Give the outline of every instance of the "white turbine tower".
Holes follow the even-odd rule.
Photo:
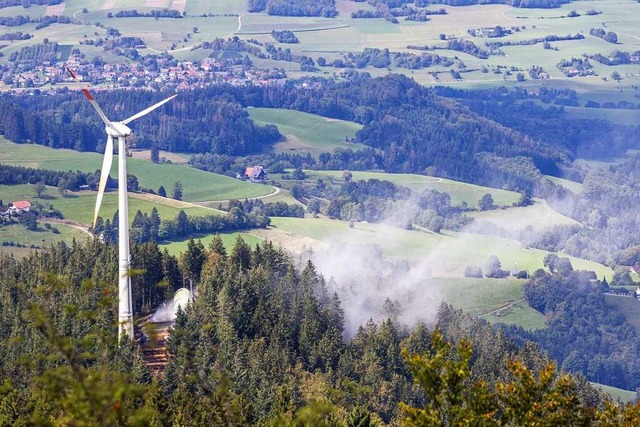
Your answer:
[[[133,315],[130,278],[129,273],[130,258],[129,249],[129,236],[127,186],[126,151],[125,147],[126,139],[132,132],[127,124],[153,111],[177,96],[174,95],[120,122],[112,122],[106,116],[87,88],[81,90],[97,112],[104,123],[107,136],[107,142],[104,155],[94,215],[93,227],[95,227],[97,218],[113,159],[114,139],[118,145],[118,166],[119,250],[119,341],[125,335],[134,338],[133,323]],[[67,69],[72,78],[80,80],[71,70]]]

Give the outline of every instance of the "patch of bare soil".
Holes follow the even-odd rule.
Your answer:
[[[327,243],[305,236],[300,236],[271,227],[267,229],[259,229],[253,230],[249,233],[261,239],[271,241],[274,245],[279,246],[288,251],[294,254],[300,254],[308,250],[318,251],[327,247]]]

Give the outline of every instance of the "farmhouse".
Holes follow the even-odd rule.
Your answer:
[[[248,179],[252,181],[260,181],[265,180],[267,179],[267,175],[263,167],[261,166],[254,166],[252,167],[246,167],[246,169],[244,175],[245,179]]]
[[[31,204],[30,201],[16,201],[11,204],[13,205],[9,207],[9,211],[18,213],[29,212],[31,208]]]

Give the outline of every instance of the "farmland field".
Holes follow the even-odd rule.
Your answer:
[[[448,193],[451,197],[452,205],[457,205],[464,201],[471,207],[477,207],[479,201],[485,193],[491,194],[495,204],[501,206],[510,205],[516,202],[520,199],[520,194],[515,192],[475,185],[443,178],[412,174],[400,174],[369,172],[352,171],[352,180],[366,180],[371,179],[386,180],[398,185],[407,187],[416,192],[421,192],[426,189],[430,189]],[[342,179],[342,171],[305,171],[311,180],[319,178],[329,177],[335,179]]]
[[[381,224],[370,224],[356,223],[352,229],[343,221],[322,219],[273,218],[270,224],[280,230],[299,236],[304,236],[321,241],[346,243],[353,242],[378,245],[386,256],[404,258],[411,262],[428,263],[434,276],[462,276],[466,265],[484,266],[490,255],[495,255],[500,259],[503,270],[527,270],[531,273],[539,268],[543,268],[543,258],[549,252],[523,247],[518,241],[492,236],[445,231],[440,234],[417,231],[410,231]],[[612,270],[600,264],[580,259],[569,257],[574,269],[594,270],[599,278],[606,277],[610,279],[613,275]]]
[[[156,191],[162,184],[169,195],[175,181],[180,181],[183,185],[183,200],[190,201],[226,200],[233,198],[243,198],[263,196],[275,192],[273,187],[249,183],[221,175],[211,173],[184,166],[169,164],[154,164],[145,160],[130,158],[127,162],[128,173],[137,175],[141,187],[150,188]],[[95,153],[89,153],[63,149],[53,149],[37,145],[21,144],[15,144],[3,139],[0,142],[0,163],[26,167],[66,171],[71,169],[89,172],[93,172],[100,169],[102,162],[102,155]],[[111,176],[115,176],[117,172],[117,156],[113,163]]]
[[[534,199],[534,204],[526,207],[517,207],[505,209],[496,209],[479,212],[472,212],[468,214],[479,222],[485,223],[489,223],[508,231],[523,231],[525,228],[530,227],[535,230],[539,230],[556,225],[578,225],[578,222],[557,212],[550,208],[544,200],[538,199]]]
[[[234,233],[221,233],[219,234],[228,252],[234,247],[237,237],[241,237],[252,249],[257,244],[262,242],[262,240],[252,234],[243,232],[236,232]],[[185,252],[187,248],[188,238],[187,239],[165,242],[159,245],[162,251],[165,247],[171,255],[176,255]],[[199,236],[197,235],[192,237],[195,239],[201,241],[206,248],[216,235],[211,233],[210,235]]]
[[[547,179],[556,184],[564,187],[576,195],[582,193],[583,189],[583,184],[573,181],[556,177],[549,176],[545,176]]]
[[[627,320],[627,322],[633,326],[636,332],[640,333],[640,303],[636,298],[613,295],[605,295],[605,302],[607,306],[613,308],[623,314]],[[635,292],[635,289],[631,290]]]
[[[33,185],[0,185],[0,198],[5,204],[17,200],[29,200],[33,202],[39,202],[45,205],[51,204],[56,209],[60,210],[64,218],[89,226],[93,220],[93,214],[96,198],[96,192],[68,193],[64,196],[59,195],[56,188],[49,187],[42,198],[36,198]],[[148,213],[156,207],[162,219],[173,219],[183,209],[189,216],[203,216],[221,213],[212,209],[175,201],[171,199],[164,199],[159,197],[151,198],[143,194],[129,193],[129,220],[133,219],[137,210]],[[111,219],[117,210],[117,193],[105,193],[100,212],[100,216]]]
[[[294,152],[300,154],[310,153],[316,156],[323,152],[329,152],[337,148],[350,148],[354,150],[364,148],[364,145],[352,143],[345,144],[345,137],[354,138],[357,131],[361,129],[362,125],[352,122],[331,119],[316,115],[286,109],[252,108],[247,110],[251,118],[259,125],[275,124],[287,139],[277,143],[274,147],[275,152]]]
[[[591,383],[591,384],[612,396],[613,399],[619,399],[623,402],[630,402],[630,403],[634,402],[637,397],[637,393],[634,391],[625,390],[601,384],[595,383]]]
[[[88,234],[71,226],[58,223],[50,223],[51,229],[47,228],[43,225],[48,223],[47,221],[38,221],[38,229],[35,231],[30,231],[20,224],[5,226],[0,227],[0,245],[4,242],[11,242],[20,244],[29,247],[33,245],[35,247],[44,248],[60,241],[67,243],[71,243],[74,239],[78,241],[83,241],[90,237]],[[9,249],[12,247],[0,247],[0,251],[4,249]],[[59,234],[52,232],[54,228],[58,230]]]

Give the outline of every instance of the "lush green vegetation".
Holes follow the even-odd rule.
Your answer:
[[[293,110],[262,108],[248,108],[250,118],[260,125],[275,124],[281,133],[285,136],[285,140],[275,144],[273,149],[277,152],[293,152],[303,154],[310,153],[316,156],[323,152],[329,152],[338,147],[357,149],[362,149],[363,145],[347,141],[346,138],[354,139],[357,131],[361,129],[362,125],[347,121],[337,120]]]
[[[12,244],[16,244],[24,246],[28,249],[32,247],[37,248],[45,248],[60,241],[70,245],[74,239],[80,242],[85,241],[89,236],[86,232],[65,224],[43,221],[39,221],[37,231],[29,231],[19,224],[4,226],[0,227],[0,245],[4,246],[0,250],[10,250]],[[47,223],[50,228],[46,227]],[[53,232],[54,228],[57,232]]]
[[[326,219],[273,218],[270,225],[288,232],[325,241],[355,241],[363,243],[379,245],[387,256],[432,260],[431,270],[434,275],[455,273],[459,276],[463,276],[464,265],[472,264],[483,266],[491,254],[498,255],[503,268],[534,271],[543,267],[543,259],[548,252],[535,249],[525,248],[517,241],[491,236],[444,231],[440,234],[429,232],[409,231],[381,224],[355,224],[352,229],[345,222]],[[613,275],[613,271],[605,266],[571,257],[571,261],[575,268],[596,271],[598,277],[606,277],[610,279]]]
[[[634,327],[637,333],[640,333],[640,302],[632,296],[605,295],[605,302],[606,306],[611,308],[620,313],[624,316],[628,323]],[[633,289],[630,289],[633,295],[637,288]]]
[[[96,197],[94,192],[68,193],[62,197],[55,188],[48,187],[42,198],[37,197],[34,185],[18,185],[8,186],[4,185],[0,187],[2,191],[3,203],[7,204],[16,200],[27,200],[38,201],[46,205],[50,204],[62,213],[63,217],[81,224],[90,225],[93,220],[93,213]],[[155,207],[163,218],[174,218],[181,209],[192,216],[201,216],[215,214],[215,210],[195,205],[157,197],[151,197],[131,193],[129,199],[129,216],[132,221],[138,210],[148,213]],[[100,217],[112,219],[117,210],[117,193],[106,193],[101,206]]]
[[[156,164],[143,160],[130,158],[127,162],[128,172],[137,176],[141,187],[148,188],[157,191],[159,187],[164,186],[169,192],[175,180],[181,182],[184,188],[183,197],[184,201],[196,201],[225,200],[235,198],[256,197],[274,192],[273,188],[245,182],[179,165],[163,164]],[[77,170],[92,172],[100,169],[102,164],[102,156],[94,153],[83,153],[71,150],[58,150],[30,144],[15,144],[3,139],[0,143],[0,163],[62,171]],[[117,160],[114,160],[112,170],[117,171]]]
[[[352,171],[352,180],[364,180],[375,179],[388,181],[401,186],[406,187],[418,193],[428,189],[434,190],[446,193],[450,195],[452,205],[458,205],[465,201],[469,207],[477,207],[479,201],[485,193],[491,194],[496,205],[501,206],[507,206],[511,205],[519,200],[521,194],[515,192],[475,185],[443,178],[412,174],[396,174],[375,172],[357,171]],[[309,176],[309,180],[326,177],[330,177],[337,180],[343,180],[343,171],[305,171]]]
[[[553,423],[585,416],[592,425],[624,425],[622,419],[637,417],[637,408],[613,405],[581,378],[559,373],[545,355],[529,344],[521,348],[499,331],[445,305],[437,313],[438,330],[431,334],[423,322],[406,329],[398,325],[393,303],[387,304],[387,321],[365,323],[344,340],[344,312],[340,300],[310,262],[300,271],[286,254],[267,243],[253,250],[241,240],[228,252],[219,238],[205,248],[192,240],[180,260],[160,251],[154,244],[133,245],[134,268],[145,268],[134,277],[134,310],[141,315],[189,279],[200,284],[198,295],[186,311],[178,310],[168,343],[168,362],[161,377],[153,379],[137,344],[126,340],[118,347],[115,316],[116,248],[95,241],[82,245],[59,245],[21,261],[0,255],[0,307],[9,315],[0,317],[1,380],[4,385],[0,397],[0,418],[8,424],[66,422],[79,424],[210,425],[221,422],[239,424],[306,424],[358,425],[374,420],[375,424],[440,425],[442,420],[490,419],[498,426],[541,421],[539,413],[530,411],[510,411],[511,405],[550,405],[542,417]],[[429,415],[437,422],[428,424],[418,420]],[[493,412],[493,405],[506,410]],[[164,287],[154,286],[164,278]]]
[[[208,247],[210,242],[219,237],[227,250],[231,250],[238,237],[244,240],[249,246],[254,247],[258,244],[262,243],[263,239],[258,238],[252,234],[244,232],[238,232],[234,233],[230,233],[210,234],[201,236],[197,235],[192,236]],[[189,239],[185,238],[186,239],[164,242],[159,245],[161,249],[167,249],[171,255],[177,256],[187,251]]]

